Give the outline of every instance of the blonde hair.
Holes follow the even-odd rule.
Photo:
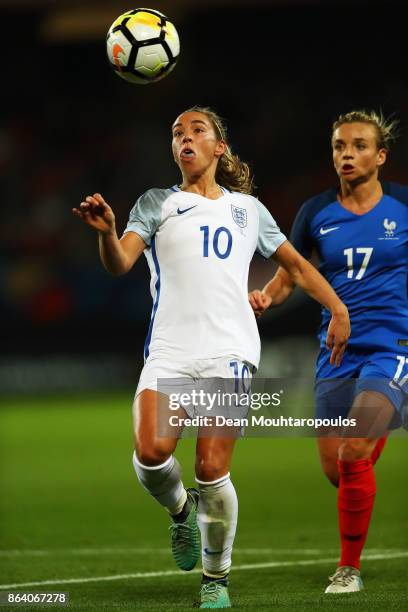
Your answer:
[[[357,122],[362,123],[366,123],[373,126],[376,130],[377,136],[377,149],[385,148],[388,152],[392,143],[398,136],[398,132],[397,127],[400,121],[390,118],[385,118],[381,111],[377,113],[375,110],[368,111],[364,110],[355,110],[344,114],[341,114],[332,126],[332,133],[342,125],[346,123],[353,123]]]
[[[232,191],[248,194],[252,193],[254,186],[252,173],[247,163],[243,162],[238,155],[233,153],[227,139],[227,128],[223,120],[215,111],[208,107],[202,107],[196,105],[183,112],[198,112],[204,114],[210,121],[219,140],[223,140],[226,144],[226,150],[219,160],[215,176],[216,182]]]

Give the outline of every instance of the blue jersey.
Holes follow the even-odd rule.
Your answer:
[[[408,308],[407,285],[408,255],[408,187],[389,182],[382,182],[383,196],[376,206],[363,215],[357,215],[344,208],[337,199],[337,191],[333,188],[305,202],[295,219],[290,239],[295,248],[308,260],[315,248],[320,260],[320,271],[348,308],[351,321],[351,334],[349,348],[362,351],[398,350],[399,341],[408,339]],[[322,347],[325,343],[330,314],[324,307],[322,313],[322,322],[319,335]]]

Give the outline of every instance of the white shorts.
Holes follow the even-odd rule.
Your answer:
[[[144,365],[136,391],[135,397],[146,389],[157,391],[171,397],[180,396],[184,393],[191,394],[194,389],[202,389],[207,393],[215,394],[219,392],[223,394],[235,394],[239,397],[249,393],[251,380],[255,369],[253,365],[234,356],[198,360],[172,361],[168,359],[157,358],[149,359]],[[198,413],[191,404],[181,401],[180,404],[191,418]],[[223,414],[224,405],[220,402],[216,405]],[[233,407],[238,408],[236,401]],[[247,406],[246,414],[249,410]]]

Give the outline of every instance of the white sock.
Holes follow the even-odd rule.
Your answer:
[[[172,454],[163,464],[155,466],[146,466],[140,463],[134,451],[133,458],[133,465],[137,476],[142,486],[163,506],[172,514],[178,514],[182,509],[187,499],[187,495],[181,479],[181,469],[179,463]]]
[[[203,482],[196,479],[199,486],[200,497],[198,507],[198,524],[201,532],[203,573],[211,577],[219,578],[230,572],[232,548],[236,530],[238,513],[238,502],[236,492],[228,474],[213,482]]]

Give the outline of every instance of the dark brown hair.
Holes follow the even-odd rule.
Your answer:
[[[210,121],[219,140],[223,140],[226,144],[226,152],[220,157],[217,168],[215,178],[218,183],[230,190],[247,194],[251,194],[253,190],[253,176],[247,163],[243,162],[238,155],[233,153],[228,142],[226,125],[222,118],[212,109],[208,107],[194,106],[183,112],[198,112],[204,114]]]

